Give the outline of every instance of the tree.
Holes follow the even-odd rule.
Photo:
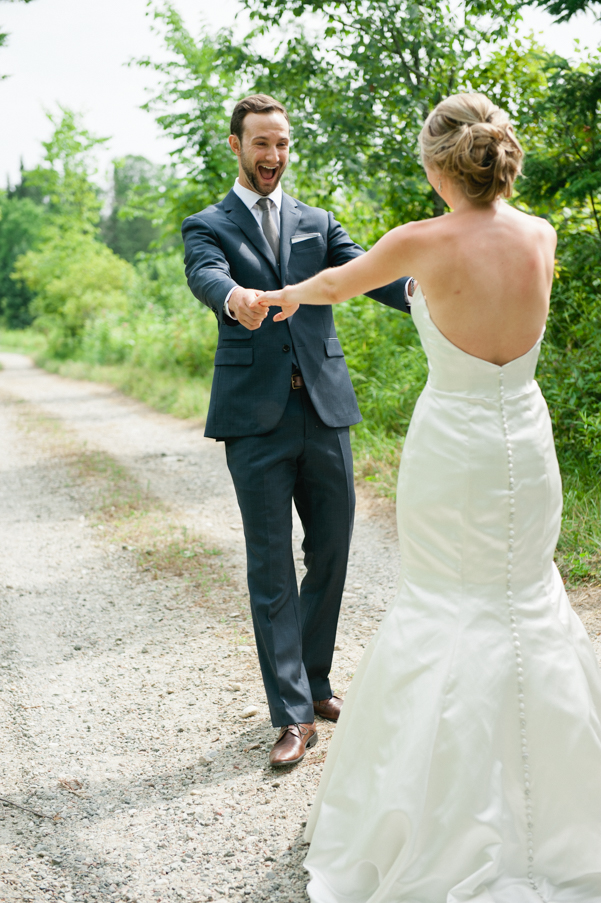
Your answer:
[[[87,322],[102,312],[113,310],[125,310],[127,303],[127,292],[134,278],[133,267],[88,233],[73,231],[54,239],[50,239],[37,249],[29,251],[18,259],[15,266],[15,274],[34,295],[31,306],[37,328],[44,332],[48,338],[50,354],[59,358],[76,357]]]
[[[46,209],[43,203],[42,191],[40,187],[29,184],[24,166],[21,161],[19,182],[14,186],[9,183],[5,192],[0,193],[0,318],[6,327],[18,329],[29,325],[32,321],[30,306],[33,295],[23,282],[14,278],[13,271],[16,260],[39,242],[47,225]]]
[[[94,136],[84,128],[79,115],[67,108],[59,107],[60,115],[47,114],[54,128],[51,140],[42,143],[45,150],[44,163],[27,173],[26,183],[40,190],[50,215],[50,220],[54,229],[63,230],[79,229],[84,232],[93,232],[97,228],[102,204],[98,187],[92,182],[91,177],[95,172],[93,161],[94,149],[109,139]]]
[[[132,263],[138,253],[148,251],[150,245],[159,238],[159,229],[154,224],[150,216],[136,209],[136,201],[147,197],[149,193],[157,190],[160,195],[160,179],[162,167],[157,167],[144,157],[130,155],[114,162],[111,192],[111,212],[101,223],[101,235],[107,246],[124,259]]]
[[[70,110],[61,108],[58,116],[48,115],[55,129],[50,140],[44,143],[45,153],[44,163],[30,171],[21,170],[21,181],[14,188],[9,185],[0,205],[0,312],[6,325],[17,328],[30,324],[34,311],[32,302],[40,284],[32,275],[33,262],[52,256],[63,266],[69,263],[68,257],[55,257],[53,248],[73,249],[75,236],[96,235],[101,203],[99,191],[89,178],[92,171],[91,155],[94,148],[105,140],[96,138],[83,128],[78,116]]]
[[[175,165],[164,170],[162,184],[153,192],[148,192],[145,199],[146,210],[153,210],[155,220],[162,223],[163,231],[167,236],[178,236],[183,217],[206,206],[228,191],[237,173],[237,166],[226,140],[229,133],[229,113],[242,83],[233,58],[240,54],[232,44],[230,31],[222,31],[214,38],[207,36],[196,42],[185,27],[182,19],[170,2],[153,9],[154,22],[163,30],[165,44],[170,56],[169,61],[157,63],[147,58],[136,61],[138,66],[154,70],[162,77],[162,87],[143,108],[154,113],[158,124],[175,141],[171,156]]]
[[[13,278],[14,265],[19,257],[35,246],[43,230],[45,222],[45,210],[28,197],[11,196],[3,192],[0,196],[0,317],[7,328],[23,328],[32,322],[30,305],[33,295],[24,283]]]
[[[22,158],[20,164],[20,178],[18,183],[13,186],[8,178],[6,193],[8,198],[12,199],[17,198],[19,199],[28,198],[38,205],[43,205],[44,201],[42,188],[38,185],[34,185],[29,182],[27,178],[28,174],[24,167]]]
[[[455,91],[476,89],[480,68],[494,43],[505,42],[518,18],[518,7],[512,0],[455,3],[432,0],[422,4],[406,0],[242,0],[262,34],[272,31],[274,20],[280,24],[283,39],[276,54],[248,57],[247,71],[254,76],[257,87],[276,89],[295,117],[295,143],[303,149],[305,183],[316,170],[325,172],[333,190],[351,182],[368,191],[376,188],[390,224],[401,220],[442,213],[445,205],[424,180],[416,138],[430,109],[443,97]]]
[[[551,210],[567,209],[569,217],[571,207],[577,213],[580,227],[587,228],[586,219],[592,224],[601,242],[601,56],[573,67],[567,60],[555,57],[547,64],[548,91],[532,108],[534,130],[532,143],[525,165],[525,179],[521,189],[523,197],[533,205]]]
[[[274,93],[290,108],[295,156],[286,183],[306,200],[342,209],[354,206],[359,199],[377,225],[369,235],[370,242],[397,222],[443,213],[444,203],[425,181],[416,139],[428,111],[451,91],[485,89],[528,125],[531,100],[544,87],[541,72],[542,48],[517,39],[514,27],[520,16],[515,0],[456,4],[434,1],[417,4],[409,0],[256,0],[242,0],[254,21],[254,30],[239,41],[226,29],[195,42],[169,2],[154,9],[155,22],[162,28],[171,57],[167,63],[141,62],[162,74],[162,88],[146,106],[176,143],[172,156],[180,175],[175,193],[166,200],[173,222],[226,193],[237,170],[225,140],[232,106],[241,95],[255,91]],[[265,54],[265,37],[279,42],[273,52]]]
[[[589,10],[597,11],[600,6],[599,0],[531,0],[525,5],[536,5],[545,9],[552,15],[555,16],[558,22],[566,22],[579,13]]]
[[[525,159],[524,177],[520,182],[520,201],[528,203],[533,210],[551,220],[558,232],[556,276],[548,325],[538,375],[550,409],[560,458],[568,472],[584,468],[593,472],[596,480],[601,466],[601,392],[599,380],[601,365],[601,57],[596,57],[575,65],[555,55],[546,62],[547,89],[532,106],[529,146]]]
[[[125,309],[127,301],[126,293],[134,277],[132,266],[117,256],[97,238],[101,203],[99,191],[92,181],[94,148],[105,141],[91,135],[72,111],[61,109],[60,117],[50,117],[55,127],[51,139],[43,144],[46,152],[43,164],[26,174],[26,182],[41,189],[46,209],[46,222],[37,245],[16,259],[14,274],[34,295],[30,308],[36,319],[36,326],[44,331],[49,338],[49,352],[59,358],[77,354],[87,321],[105,309]]]

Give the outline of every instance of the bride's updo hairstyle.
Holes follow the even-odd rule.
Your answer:
[[[522,149],[515,135],[507,114],[492,103],[484,94],[473,93],[451,95],[436,106],[427,119],[420,134],[421,155],[424,166],[454,180],[460,185],[468,199],[474,203],[485,204],[493,201],[500,196],[507,197],[511,195],[514,181],[521,171]]]

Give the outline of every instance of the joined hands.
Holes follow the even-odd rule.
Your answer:
[[[267,307],[259,307],[255,304],[255,300],[263,294],[257,290],[252,289],[236,288],[232,293],[228,302],[229,310],[242,326],[250,330],[255,330],[260,327],[268,312]]]
[[[286,299],[286,289],[260,293],[249,305],[251,309],[264,311],[266,317],[269,306],[276,306],[281,307],[281,311],[273,317],[274,322],[279,322],[285,320],[293,315],[298,310],[299,304]]]

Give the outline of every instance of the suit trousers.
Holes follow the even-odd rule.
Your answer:
[[[246,542],[248,586],[258,654],[273,726],[310,722],[314,721],[313,702],[332,696],[329,679],[340,607],[346,575],[355,504],[352,457],[348,427],[332,428],[325,425],[317,414],[305,388],[291,389],[284,415],[275,429],[264,435],[225,439],[226,455],[242,515]],[[304,528],[303,554],[307,572],[298,590],[292,547],[292,505],[293,500]]]

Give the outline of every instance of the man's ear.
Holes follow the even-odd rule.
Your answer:
[[[230,134],[228,138],[228,142],[232,151],[236,156],[240,156],[241,152],[241,148],[239,139],[237,135]]]

